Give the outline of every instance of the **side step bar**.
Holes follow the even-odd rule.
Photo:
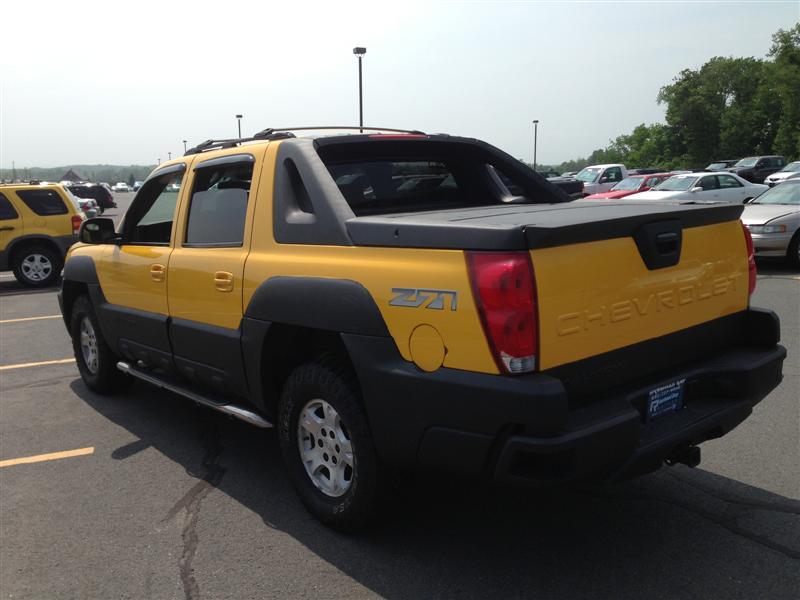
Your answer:
[[[117,362],[117,368],[122,372],[156,386],[188,398],[199,404],[213,409],[261,428],[272,428],[273,424],[257,413],[240,405],[216,401],[212,398],[201,394],[182,385],[162,379],[153,374],[144,371],[126,362]]]

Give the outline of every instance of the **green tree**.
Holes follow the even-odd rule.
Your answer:
[[[800,157],[800,21],[789,30],[780,30],[772,36],[772,46],[768,55],[773,59],[769,92],[779,106],[780,114],[777,124],[773,150],[786,156]]]

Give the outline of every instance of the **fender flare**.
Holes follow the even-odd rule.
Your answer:
[[[251,298],[244,315],[246,318],[273,323],[278,323],[334,332],[386,337],[390,335],[387,327],[375,301],[367,289],[359,283],[351,280],[310,277],[275,276],[269,279],[259,286]]]
[[[95,264],[93,259],[89,256],[72,256],[65,262],[63,277],[64,281],[70,281],[78,283],[95,284],[99,283]]]

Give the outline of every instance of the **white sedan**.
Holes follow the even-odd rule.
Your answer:
[[[703,172],[675,175],[664,181],[650,190],[628,196],[625,200],[677,201],[742,203],[746,201],[757,197],[769,188],[765,185],[752,183],[734,174],[725,172],[707,173]]]
[[[124,182],[118,182],[112,187],[112,191],[117,192],[129,192],[129,186]]]

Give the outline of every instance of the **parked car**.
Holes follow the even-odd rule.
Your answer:
[[[758,196],[769,188],[765,185],[752,183],[728,172],[708,173],[701,172],[677,175],[672,176],[650,190],[628,196],[628,200],[649,200],[664,201],[689,200],[701,202],[711,202],[742,203]]]
[[[547,170],[549,171],[538,171],[536,172],[548,179],[556,178],[561,177],[561,174],[560,174],[555,171],[551,171]]]
[[[67,250],[77,239],[77,234],[84,218],[75,202],[62,185],[55,184],[2,184],[0,188],[0,270],[12,269],[15,277],[21,284],[32,287],[43,287],[52,284],[59,276]]]
[[[118,182],[112,187],[112,191],[115,192],[129,192],[130,190],[128,184],[124,182]]]
[[[140,189],[143,183],[143,181],[138,180],[134,182],[133,191],[136,192]]]
[[[289,479],[308,510],[328,525],[348,531],[364,526],[379,513],[387,484],[398,469],[425,468],[464,473],[508,484],[551,486],[583,481],[617,481],[654,471],[665,463],[698,466],[701,442],[722,437],[746,419],[781,380],[785,354],[775,313],[750,307],[757,276],[749,235],[739,220],[742,206],[563,202],[563,194],[509,154],[476,139],[436,134],[346,135],[308,138],[268,129],[238,148],[228,140],[211,140],[156,168],[136,195],[119,229],[111,218],[86,220],[65,266],[59,302],[82,380],[95,393],[111,394],[134,377],[256,426],[274,427]],[[394,175],[435,165],[448,174],[437,187],[397,192]],[[486,173],[488,165],[512,180],[524,194],[512,200]],[[164,189],[180,181],[184,201]],[[141,405],[120,399],[134,413]]]
[[[763,183],[768,176],[780,170],[786,165],[786,161],[783,156],[774,155],[770,156],[756,156],[744,158],[740,160],[732,167],[726,170],[735,174],[753,183]]]
[[[112,193],[103,186],[98,184],[88,183],[73,183],[67,187],[73,194],[80,198],[89,199],[94,200],[99,208],[100,215],[107,209],[116,208],[116,204],[113,197]]]
[[[581,170],[575,177],[579,180],[583,182],[583,192],[584,196],[604,192],[609,190],[617,183],[621,181],[628,176],[627,168],[622,164],[605,164],[588,166]]]
[[[780,170],[768,176],[764,181],[767,185],[772,186],[783,181],[791,179],[800,178],[800,161],[795,161],[789,163]]]
[[[738,159],[722,159],[714,161],[705,168],[704,171],[709,172],[714,172],[723,171],[728,169],[734,166],[738,161]]]
[[[574,177],[576,176],[578,172],[576,171],[567,171],[569,172],[565,172],[560,176],[565,177]]]
[[[785,256],[794,267],[800,269],[800,178],[785,181],[767,191],[756,199],[746,205],[741,219],[748,228],[752,236],[756,256]]]
[[[664,169],[654,168],[637,168],[628,170],[628,175],[642,175],[657,174],[665,172]]]
[[[599,200],[601,199],[610,200],[623,198],[639,192],[647,191],[670,177],[670,173],[659,173],[648,175],[636,175],[627,177],[612,187],[609,191],[591,195],[584,198],[587,200]]]

